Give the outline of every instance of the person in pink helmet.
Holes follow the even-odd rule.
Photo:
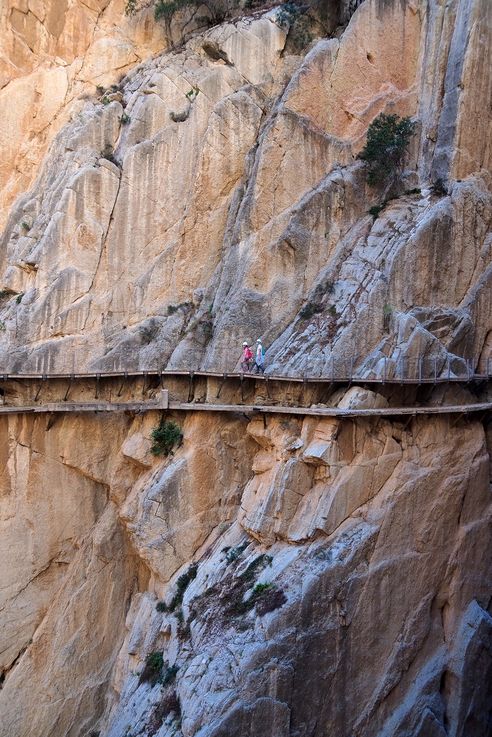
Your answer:
[[[248,372],[251,370],[251,366],[253,357],[253,353],[251,349],[245,340],[243,343],[243,350],[241,364],[241,368],[242,372]]]

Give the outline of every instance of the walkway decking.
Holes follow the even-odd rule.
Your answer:
[[[141,412],[169,410],[181,412],[209,412],[338,417],[403,416],[488,413],[492,410],[489,391],[491,376],[472,374],[462,377],[445,377],[402,379],[378,377],[366,378],[348,376],[326,377],[270,376],[237,373],[168,371],[142,371],[70,374],[0,374],[0,394],[4,400],[0,407],[0,415],[50,413],[125,412]],[[388,406],[381,408],[341,408],[336,406],[340,398],[339,387],[349,387],[353,384],[376,390],[387,398]],[[447,385],[463,384],[471,388],[469,403],[446,405],[445,392],[441,392],[437,401],[430,385]],[[394,385],[405,387],[395,392]],[[400,406],[391,406],[392,402]]]
[[[163,371],[150,370],[148,371],[69,373],[23,373],[19,374],[9,373],[0,373],[0,381],[22,381],[30,380],[43,381],[93,379],[97,380],[108,379],[131,379],[144,377],[169,378],[180,377],[195,378],[236,379],[242,381],[286,382],[302,384],[344,384],[348,383],[414,385],[481,382],[492,379],[492,373],[476,373],[472,370],[459,375],[449,372],[442,374],[430,374],[426,375],[417,373],[411,376],[387,376],[383,374],[376,376],[365,376],[347,373],[342,371],[330,372],[324,376],[300,376],[230,372],[169,370]]]
[[[169,409],[179,411],[202,411],[225,412],[270,414],[278,414],[351,418],[359,417],[384,416],[392,417],[443,414],[455,414],[484,413],[492,411],[492,402],[460,405],[432,405],[424,407],[395,407],[360,409],[353,408],[345,409],[334,407],[286,407],[270,405],[225,405],[190,403],[169,402]]]
[[[492,402],[486,402],[455,405],[431,405],[425,406],[369,408],[364,409],[317,406],[304,407],[252,404],[224,404],[169,401],[168,390],[162,390],[156,400],[133,402],[56,402],[25,406],[10,406],[0,405],[0,415],[22,414],[88,412],[118,412],[129,411],[137,413],[151,411],[167,410],[185,412],[204,412],[254,414],[273,414],[348,418],[379,417],[392,417],[426,415],[440,415],[484,413],[492,412]]]

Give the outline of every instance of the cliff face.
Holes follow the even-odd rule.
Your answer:
[[[293,33],[279,24],[276,9],[191,34],[175,49],[148,7],[128,20],[121,2],[12,2],[1,9],[0,98],[5,112],[0,204],[6,217],[1,249],[0,344],[2,370],[25,372],[179,367],[233,369],[242,341],[263,335],[270,371],[327,374],[336,359],[364,374],[423,363],[437,372],[485,367],[492,346],[490,120],[492,80],[486,52],[492,32],[487,0],[420,1],[376,0],[340,4],[323,19],[329,36],[313,40],[306,55],[296,52]],[[65,416],[56,420],[14,415],[2,420],[0,639],[0,733],[1,737],[150,735],[289,737],[486,737],[490,731],[492,664],[490,525],[491,435],[486,422],[421,417],[405,424],[388,420],[252,420],[196,413],[174,417],[183,426],[184,445],[165,461],[150,455],[150,433],[159,416]],[[359,153],[370,121],[381,111],[413,116],[418,121],[400,188],[389,193],[369,188]],[[398,404],[398,388],[387,398],[354,387],[329,399],[336,404]],[[471,400],[471,390],[429,391],[429,402]],[[366,211],[375,204],[384,205],[376,219]],[[430,188],[440,178],[447,189]]]
[[[34,186],[12,209],[2,242],[2,287],[24,297],[4,297],[0,312],[5,328],[1,345],[3,368],[46,371],[175,367],[233,369],[242,339],[265,338],[271,369],[325,373],[333,358],[354,359],[357,368],[370,372],[385,355],[389,370],[399,362],[422,356],[441,372],[449,359],[451,370],[463,370],[463,358],[478,362],[490,342],[490,157],[487,115],[476,114],[477,98],[488,110],[491,82],[484,49],[491,40],[486,1],[447,4],[363,2],[339,36],[318,41],[304,59],[290,54],[286,30],[275,23],[275,9],[260,18],[237,21],[194,36],[178,50],[158,55],[129,72],[116,90],[71,108],[73,121],[59,130]],[[369,122],[381,111],[417,116],[419,124],[400,195],[388,201],[375,221],[366,211],[386,196],[367,187],[362,164],[356,160]],[[428,186],[439,178],[449,183],[449,196],[432,194]],[[98,31],[109,45],[106,27],[112,6],[106,7]],[[316,303],[316,318],[305,319],[301,307]],[[48,91],[39,98],[46,106],[55,99]],[[108,72],[104,83],[118,80]],[[384,312],[392,313],[389,328]]]
[[[177,418],[183,426],[185,443],[167,463],[151,459],[149,435],[156,417],[104,421],[99,417],[74,421],[70,415],[47,428],[44,420],[8,420],[9,447],[4,474],[2,556],[2,664],[6,675],[0,695],[3,735],[89,735],[93,730],[114,737],[124,734],[274,735],[488,735],[489,724],[492,626],[490,612],[490,452],[482,423],[421,418],[406,426],[392,421],[247,420],[199,414]],[[140,679],[150,654],[164,654],[160,685]],[[196,559],[198,572],[174,607],[171,601],[182,584],[175,582]],[[354,387],[341,403],[377,400]],[[166,666],[177,668],[177,675],[165,682]],[[180,699],[180,722],[169,704]]]

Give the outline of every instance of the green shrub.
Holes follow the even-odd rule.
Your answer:
[[[154,9],[154,15],[156,20],[163,19],[169,21],[176,12],[189,6],[199,4],[194,0],[157,0]]]
[[[186,572],[179,576],[177,580],[177,589],[179,593],[183,594],[193,579],[194,580],[196,578],[198,569],[198,563],[193,563],[195,564],[190,565]]]
[[[228,613],[234,616],[245,614],[254,608],[257,614],[261,616],[282,606],[287,600],[283,591],[278,589],[276,585],[268,582],[256,584],[247,600],[243,600],[243,589],[237,587],[232,590]]]
[[[261,554],[249,564],[243,573],[239,577],[242,582],[248,582],[252,580],[257,574],[259,570],[266,567],[266,565],[271,565],[272,561],[272,556],[265,554]]]
[[[16,304],[20,304],[24,295],[24,293],[21,293],[17,295],[16,300]]]
[[[273,589],[277,587],[274,584],[270,583],[257,583],[253,589],[252,593],[252,597],[257,597],[261,595],[265,592]]]
[[[278,25],[288,31],[288,41],[293,51],[300,52],[314,39],[310,29],[311,23],[309,16],[305,14],[307,6],[300,6],[293,2],[285,2],[278,10],[276,16],[276,21]]]
[[[371,186],[383,183],[391,177],[396,175],[401,166],[411,138],[415,130],[415,124],[407,117],[401,119],[396,115],[381,114],[369,125],[366,144],[358,157],[367,163],[367,181]]]
[[[310,301],[304,305],[299,314],[302,319],[309,319],[314,316],[314,315],[323,311],[324,307],[320,304],[316,302]]]
[[[276,20],[279,26],[286,28],[292,25],[295,21],[301,14],[301,8],[293,2],[285,2],[278,10],[276,16]]]
[[[129,124],[131,120],[131,118],[128,114],[124,112],[120,117],[119,119],[121,124],[124,125]]]
[[[372,216],[375,221],[378,217],[380,213],[384,208],[384,205],[377,205],[372,207],[368,210],[368,214],[372,215]]]
[[[22,229],[26,231],[27,233],[31,229],[31,225],[28,222],[24,221],[21,224]]]
[[[187,570],[187,571],[178,577],[176,586],[177,590],[171,601],[167,610],[173,612],[177,606],[180,606],[182,602],[184,594],[191,581],[196,578],[198,568],[198,564],[194,562]]]
[[[154,686],[161,678],[162,671],[164,664],[163,655],[163,651],[154,651],[147,656],[144,667],[139,678],[139,684],[147,682]]]
[[[190,101],[191,102],[195,100],[198,95],[199,91],[200,91],[198,87],[193,86],[185,95]]]
[[[156,605],[156,610],[161,613],[167,612],[168,610],[168,608],[164,601],[158,601]]]
[[[151,453],[156,456],[162,455],[166,456],[170,454],[175,446],[181,443],[183,435],[178,425],[172,421],[166,421],[163,417],[158,426],[154,428],[151,433],[152,442],[151,449]]]
[[[230,548],[223,548],[222,551],[225,554],[228,565],[229,564],[235,561],[242,553],[247,548],[249,543],[247,541],[237,546]]]

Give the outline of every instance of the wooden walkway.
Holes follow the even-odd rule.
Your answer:
[[[157,399],[145,401],[131,402],[50,402],[43,404],[24,406],[12,406],[0,405],[0,415],[22,414],[88,412],[118,412],[129,411],[138,413],[142,412],[166,410],[184,412],[205,412],[251,414],[275,414],[288,415],[350,418],[377,417],[392,417],[426,415],[456,415],[479,413],[485,415],[492,410],[492,402],[486,402],[455,405],[439,405],[400,407],[370,408],[365,409],[318,406],[303,407],[293,406],[234,404],[223,404],[169,401],[168,390],[161,390]]]
[[[222,380],[230,380],[267,382],[279,382],[305,384],[345,384],[349,383],[382,385],[383,384],[411,385],[484,382],[492,379],[492,373],[477,374],[471,369],[464,374],[456,375],[451,373],[428,375],[418,374],[405,377],[380,375],[367,377],[341,372],[329,372],[324,376],[299,376],[229,372],[193,371],[180,371],[176,370],[156,371],[73,373],[23,373],[19,374],[11,373],[0,373],[0,381],[22,381],[33,380],[47,382],[62,380],[94,379],[98,381],[105,379],[126,379],[131,380],[136,378],[155,377],[163,379],[171,379],[175,377],[186,377],[191,380],[202,377],[216,378]]]
[[[60,402],[48,402],[41,404],[37,404],[22,406],[10,405],[0,405],[0,415],[19,414],[86,412],[116,412],[129,411],[136,412],[162,410],[168,409],[169,405],[168,394],[168,390],[161,390],[157,399],[144,401],[120,402],[107,402],[103,401],[87,402],[72,402],[68,401]]]
[[[279,414],[310,416],[340,417],[345,418],[384,416],[411,416],[437,414],[453,414],[486,413],[492,410],[492,402],[461,405],[433,405],[422,407],[400,407],[370,408],[366,409],[312,406],[314,407],[295,407],[268,405],[225,405],[190,403],[169,402],[169,409],[179,411],[202,411],[242,413]]]

